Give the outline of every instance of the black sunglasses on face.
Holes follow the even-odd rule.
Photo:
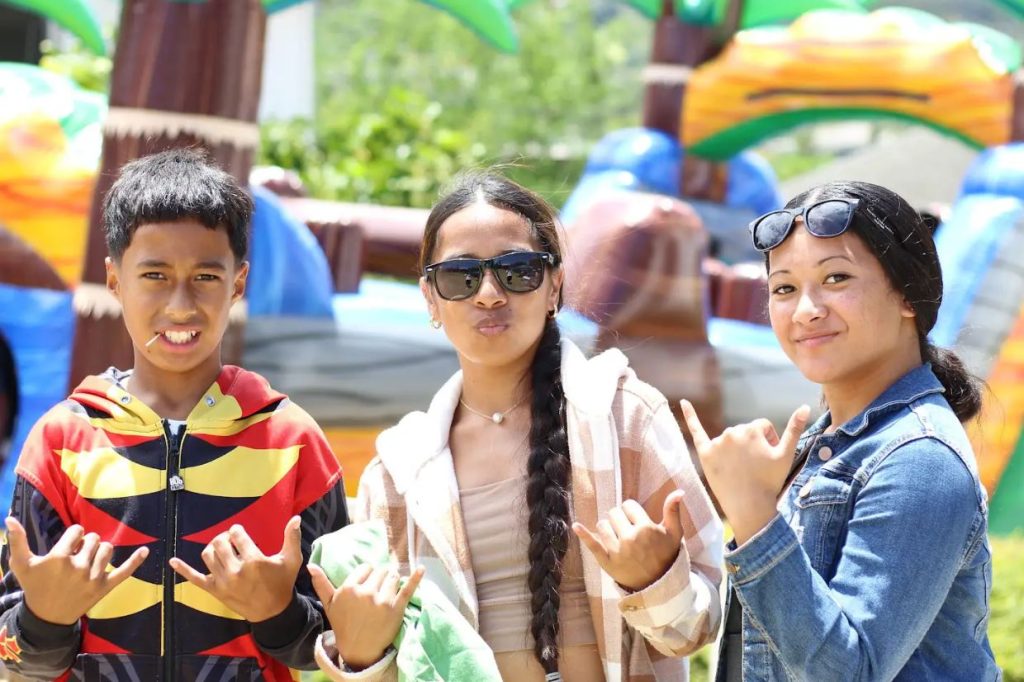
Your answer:
[[[803,215],[805,226],[809,233],[820,238],[829,238],[839,236],[849,228],[855,211],[859,203],[859,199],[829,199],[803,207],[792,209],[785,209],[769,212],[754,220],[749,225],[755,248],[760,252],[770,251],[783,242],[791,231],[797,217]]]
[[[519,251],[503,254],[490,259],[459,258],[443,261],[429,265],[425,269],[425,275],[433,284],[439,295],[445,300],[454,301],[467,299],[478,292],[486,270],[490,270],[504,290],[510,293],[526,293],[534,291],[542,284],[546,266],[556,267],[559,262],[559,257],[552,253]]]

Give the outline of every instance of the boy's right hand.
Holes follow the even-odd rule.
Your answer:
[[[105,596],[134,573],[148,555],[148,547],[139,547],[120,567],[107,571],[113,552],[113,544],[100,541],[98,534],[88,533],[78,524],[70,526],[47,554],[38,557],[31,551],[24,527],[14,517],[7,517],[6,522],[10,555],[10,567],[22,588],[26,606],[41,620],[58,625],[73,625]]]
[[[424,575],[422,566],[416,569],[401,588],[398,572],[388,567],[373,567],[367,564],[359,565],[336,590],[319,566],[310,564],[308,568],[312,579],[312,584],[323,606],[335,636],[339,656],[346,665],[355,670],[362,670],[377,663],[399,632],[405,609]]]

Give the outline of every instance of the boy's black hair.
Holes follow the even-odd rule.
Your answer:
[[[232,250],[238,261],[243,261],[247,251],[247,231],[253,208],[252,199],[233,177],[210,162],[203,151],[195,149],[174,149],[139,158],[124,165],[117,180],[106,195],[103,206],[103,223],[109,254],[118,261],[130,244],[134,232],[140,225],[193,219],[210,229],[224,228],[227,232]]]

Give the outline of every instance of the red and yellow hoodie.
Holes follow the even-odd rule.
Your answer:
[[[300,571],[292,603],[282,614],[261,623],[249,623],[216,599],[178,576],[167,564],[174,555],[206,573],[200,554],[214,537],[238,522],[265,554],[280,552],[285,525],[292,515],[301,515],[302,549],[307,560],[313,540],[348,523],[340,468],[322,433],[311,417],[257,374],[226,365],[182,425],[164,420],[121,386],[129,374],[114,370],[85,380],[67,400],[50,410],[35,426],[20,456],[11,513],[25,525],[33,553],[45,554],[69,526],[76,523],[116,546],[112,562],[117,566],[141,545],[149,546],[149,556],[134,575],[111,592],[72,627],[43,622],[26,608],[20,586],[10,570],[6,544],[0,558],[4,574],[0,590],[0,658],[8,668],[31,677],[66,680],[130,680],[170,682],[202,680],[294,680],[290,668],[316,668],[312,649],[325,621],[305,570]]]

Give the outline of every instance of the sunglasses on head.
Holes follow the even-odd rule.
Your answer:
[[[438,294],[445,300],[456,301],[472,297],[479,289],[486,270],[490,270],[503,289],[510,293],[527,293],[537,290],[543,282],[546,266],[556,267],[560,261],[557,255],[545,252],[518,251],[503,254],[489,259],[459,258],[443,261],[426,266],[425,275],[433,284]]]
[[[752,221],[749,225],[755,248],[762,252],[770,251],[782,243],[790,233],[797,217],[803,215],[804,224],[809,233],[820,238],[829,238],[839,236],[849,228],[855,211],[859,203],[859,199],[828,199],[807,206],[791,209],[783,209],[767,213]]]

